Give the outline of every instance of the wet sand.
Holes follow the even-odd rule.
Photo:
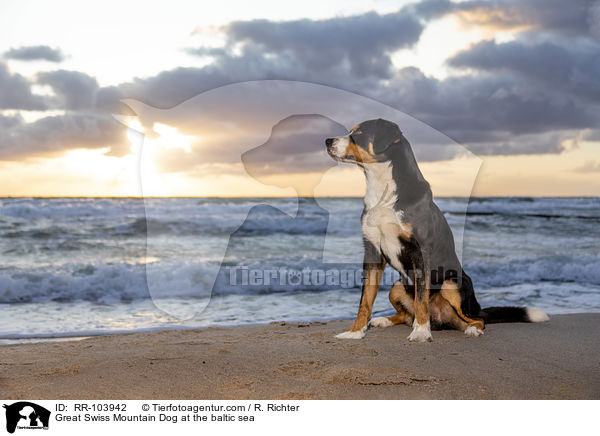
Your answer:
[[[338,340],[334,335],[347,329],[352,322],[347,320],[324,323],[274,323],[258,326],[154,332],[95,337],[77,341],[11,345],[0,347],[0,399],[13,399],[600,399],[600,314],[554,315],[549,322],[537,324],[499,324],[487,326],[484,337],[466,338],[458,331],[433,331],[434,343],[411,344],[406,339],[411,329],[404,325],[381,329],[371,329],[363,340]]]

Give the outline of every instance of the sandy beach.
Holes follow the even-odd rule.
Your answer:
[[[9,399],[600,399],[600,314],[554,315],[548,323],[488,325],[484,337],[467,339],[458,331],[434,331],[434,343],[414,344],[405,340],[411,329],[404,325],[383,329],[371,329],[363,340],[337,340],[333,335],[350,327],[350,320],[321,323],[274,323],[258,326],[167,331],[95,337],[76,341],[0,346],[0,398]]]

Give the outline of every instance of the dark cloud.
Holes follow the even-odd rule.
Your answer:
[[[101,88],[95,78],[82,72],[62,70],[47,72],[42,72],[37,75],[37,84],[50,86],[55,95],[46,99],[48,103],[53,109],[85,112],[95,112],[107,114],[114,114],[127,112],[120,101],[123,97],[121,90],[115,86],[105,87]]]
[[[496,136],[493,140],[472,142],[468,143],[467,147],[474,153],[481,156],[492,155],[504,155],[551,154],[559,154],[566,150],[564,142],[568,140],[573,140],[577,135],[576,131],[571,132],[565,131],[563,132],[547,132],[535,134],[527,134],[515,135],[509,132],[497,132]]]
[[[31,83],[18,74],[11,74],[4,64],[0,64],[0,100],[3,109],[42,110],[65,110],[65,114],[44,117],[28,124],[21,116],[0,116],[0,160],[14,160],[34,156],[59,154],[65,151],[78,148],[109,148],[108,154],[123,155],[129,151],[129,143],[126,137],[126,129],[112,117],[110,109],[120,109],[119,94],[112,88],[100,89],[95,78],[80,72],[60,70],[38,74],[35,84],[51,86],[54,96],[38,96],[31,93]]]
[[[247,21],[235,21],[223,28],[230,44],[246,43],[259,47],[263,52],[278,54],[285,52],[291,53],[305,68],[316,72],[343,68],[347,65],[355,76],[389,77],[392,71],[390,53],[411,46],[417,42],[423,30],[423,26],[415,16],[401,10],[394,13],[382,15],[372,12],[354,16],[317,20],[302,19],[293,21],[275,22],[263,19]]]
[[[567,43],[556,43],[552,41],[545,41],[538,43],[527,43],[520,40],[499,44],[494,41],[487,41],[481,42],[457,54],[449,60],[449,64],[456,67],[465,67],[490,71],[509,71],[522,75],[535,82],[545,82],[554,90],[560,90],[584,98],[600,102],[600,42],[580,39]]]
[[[119,101],[124,98],[124,96],[117,86],[113,86],[107,87],[99,88],[95,94],[94,109],[102,113],[132,115],[126,107]]]
[[[181,68],[163,72],[156,76],[121,85],[118,89],[106,90],[108,102],[120,95],[129,96],[159,108],[170,108],[202,92],[232,83],[248,80],[275,79],[300,80],[341,88],[373,98],[414,116],[480,154],[556,153],[562,151],[561,142],[572,134],[573,130],[586,128],[598,124],[598,113],[593,105],[583,103],[574,96],[560,92],[539,79],[516,75],[504,70],[452,77],[441,80],[426,76],[417,68],[404,68],[386,83],[355,77],[347,71],[336,74],[318,74],[304,68],[288,55],[266,58],[259,52],[247,51],[239,57],[221,53],[212,64],[202,68]],[[216,162],[223,160],[224,155],[218,153],[213,156],[202,156]],[[184,120],[171,120],[170,124],[176,126]]]
[[[31,123],[25,123],[22,119],[12,120],[10,126],[0,130],[0,160],[16,160],[31,156],[50,155],[64,152],[71,149],[84,148],[93,149],[109,147],[113,155],[122,155],[128,152],[128,143],[125,129],[110,116],[72,113],[68,113],[61,116],[46,117]]]
[[[4,53],[4,58],[25,61],[30,61],[43,60],[58,63],[63,61],[65,57],[61,50],[52,48],[44,45],[40,45],[38,46],[28,46],[17,48],[13,48]]]
[[[459,76],[440,80],[426,76],[416,68],[407,68],[400,71],[397,78],[390,83],[388,92],[379,96],[381,100],[409,113],[448,135],[458,142],[467,145],[472,151],[483,154],[555,153],[563,149],[557,144],[564,139],[557,131],[582,129],[598,124],[600,119],[594,106],[584,104],[574,98],[559,92],[551,92],[546,88],[510,74],[490,74],[484,73],[473,76]],[[538,134],[539,144],[535,144],[536,136],[531,134]]]
[[[289,52],[268,56],[261,50],[255,47],[245,47],[241,54],[234,55],[225,50],[213,51],[215,56],[212,63],[202,68],[186,67],[162,72],[153,77],[136,80],[119,86],[120,92],[128,98],[136,99],[160,108],[170,108],[202,92],[230,84],[253,80],[295,80],[327,85],[362,93],[375,90],[379,87],[380,82],[370,77],[358,77],[351,72],[349,68],[341,68],[324,71],[314,71],[306,67]]]
[[[14,116],[8,116],[0,115],[0,128],[4,130],[5,129],[9,129],[19,125],[23,123],[23,119],[20,115]]]
[[[44,85],[49,85],[53,90],[56,96],[53,102],[53,106],[59,109],[74,110],[87,110],[93,107],[95,100],[95,96],[99,88],[96,79],[84,73],[74,71],[58,70],[57,71],[38,73],[37,83]]]
[[[405,9],[411,10],[415,15],[425,20],[429,20],[441,17],[454,11],[457,5],[449,0],[425,0],[408,5]]]
[[[31,84],[27,79],[20,75],[11,73],[5,64],[0,63],[0,109],[44,110],[47,108],[46,104],[43,98],[32,93],[31,88]]]
[[[352,17],[320,21],[302,20],[278,23],[262,20],[233,23],[225,28],[229,45],[220,49],[200,49],[196,53],[212,57],[214,61],[210,68],[194,71],[190,69],[164,73],[161,89],[171,89],[166,84],[176,82],[179,75],[196,90],[200,83],[226,84],[240,80],[276,78],[307,81],[341,88],[375,98],[413,115],[482,154],[555,153],[562,151],[561,142],[575,134],[576,130],[590,127],[599,121],[594,101],[600,90],[598,84],[599,60],[596,42],[588,38],[580,38],[573,44],[564,40],[563,36],[581,36],[589,33],[590,21],[587,15],[591,2],[576,1],[568,8],[556,0],[494,1],[470,1],[457,3],[441,0],[430,0],[411,5],[394,14],[379,17],[418,17],[427,21],[453,12],[472,24],[502,28],[524,28],[530,41],[529,46],[519,41],[503,44],[484,42],[456,56],[451,62],[454,67],[482,70],[479,74],[460,75],[443,80],[427,77],[416,68],[406,68],[390,76],[373,74],[366,81],[365,71],[351,66],[344,68],[344,60],[365,50],[367,45],[374,47],[373,53],[384,52],[384,56],[376,55],[386,63],[385,50],[372,43],[372,39],[390,40],[385,31],[380,34],[377,26],[351,26]],[[367,43],[355,45],[353,38],[337,39],[328,36],[341,34],[345,26],[358,28],[354,35]],[[548,32],[561,33],[561,43],[553,41]],[[241,54],[233,55],[231,48],[241,43]],[[335,75],[329,75],[328,65],[336,65]],[[532,29],[539,29],[546,39],[534,35]],[[367,23],[369,13],[360,18]],[[236,76],[241,71],[243,78]]]

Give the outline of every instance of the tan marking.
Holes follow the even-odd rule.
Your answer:
[[[373,163],[377,161],[367,152],[363,148],[358,146],[354,142],[350,141],[349,145],[346,147],[345,154],[344,158],[348,158],[353,155],[355,161],[362,163]]]
[[[399,226],[398,224],[399,230],[398,234],[403,240],[407,241],[411,239],[412,235],[412,226],[408,223],[404,222],[400,222]]]
[[[394,324],[392,325],[396,325],[404,323],[406,316],[406,312],[402,311],[404,312],[398,312],[395,314],[389,317],[386,317]]]
[[[432,319],[440,324],[454,328],[463,331],[468,327],[468,324],[461,319],[447,300],[438,293],[431,296],[429,306]]]
[[[395,235],[405,241],[410,240],[412,233],[412,228],[409,224],[402,222],[387,222],[380,225],[381,233],[385,235]]]
[[[360,127],[360,124],[356,125],[350,129],[350,132],[352,132],[356,130]]]
[[[375,154],[373,148],[373,143],[371,142],[369,142],[369,152],[372,156],[373,155]]]
[[[383,259],[380,265],[372,265],[367,271],[363,288],[361,299],[357,316],[350,330],[352,332],[362,330],[367,324],[371,316],[373,304],[375,300],[386,263]]]
[[[389,294],[389,300],[392,305],[397,311],[397,313],[387,318],[395,325],[400,324],[408,321],[412,321],[412,314],[410,313],[412,310],[412,298],[408,295],[404,286],[399,279],[392,287]],[[405,305],[408,304],[408,307]]]
[[[425,277],[425,292],[421,300],[419,300],[417,289],[418,279],[415,274],[414,286],[415,292],[414,298],[415,314],[416,321],[419,325],[423,325],[430,321],[429,309],[428,307],[430,294],[429,283],[428,277]]]
[[[443,284],[440,293],[443,298],[446,299],[455,311],[460,319],[467,323],[468,326],[474,326],[482,331],[484,328],[484,322],[480,320],[471,319],[462,313],[461,304],[462,300],[456,283],[450,280],[446,280]]]
[[[409,313],[410,315],[414,315],[414,310],[413,299],[407,292],[404,286],[401,281],[397,281],[392,287],[389,294],[389,299],[391,303],[398,312],[405,311]]]
[[[424,300],[416,303],[415,308],[415,317],[419,325],[425,325],[430,319],[428,304],[428,301]]]

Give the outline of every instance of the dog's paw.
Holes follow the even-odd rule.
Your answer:
[[[389,327],[393,325],[393,322],[387,317],[377,317],[372,319],[369,323],[370,328],[371,327],[380,328],[384,328]]]
[[[341,339],[362,339],[366,334],[367,327],[366,326],[360,330],[356,331],[347,331],[339,334],[335,336],[336,338]]]
[[[484,334],[483,330],[480,329],[474,326],[468,326],[465,330],[464,332],[465,336],[470,337],[477,337]]]
[[[425,342],[433,340],[431,335],[430,322],[422,325],[418,324],[415,319],[413,326],[413,330],[409,336],[408,335],[408,340],[412,342]]]

